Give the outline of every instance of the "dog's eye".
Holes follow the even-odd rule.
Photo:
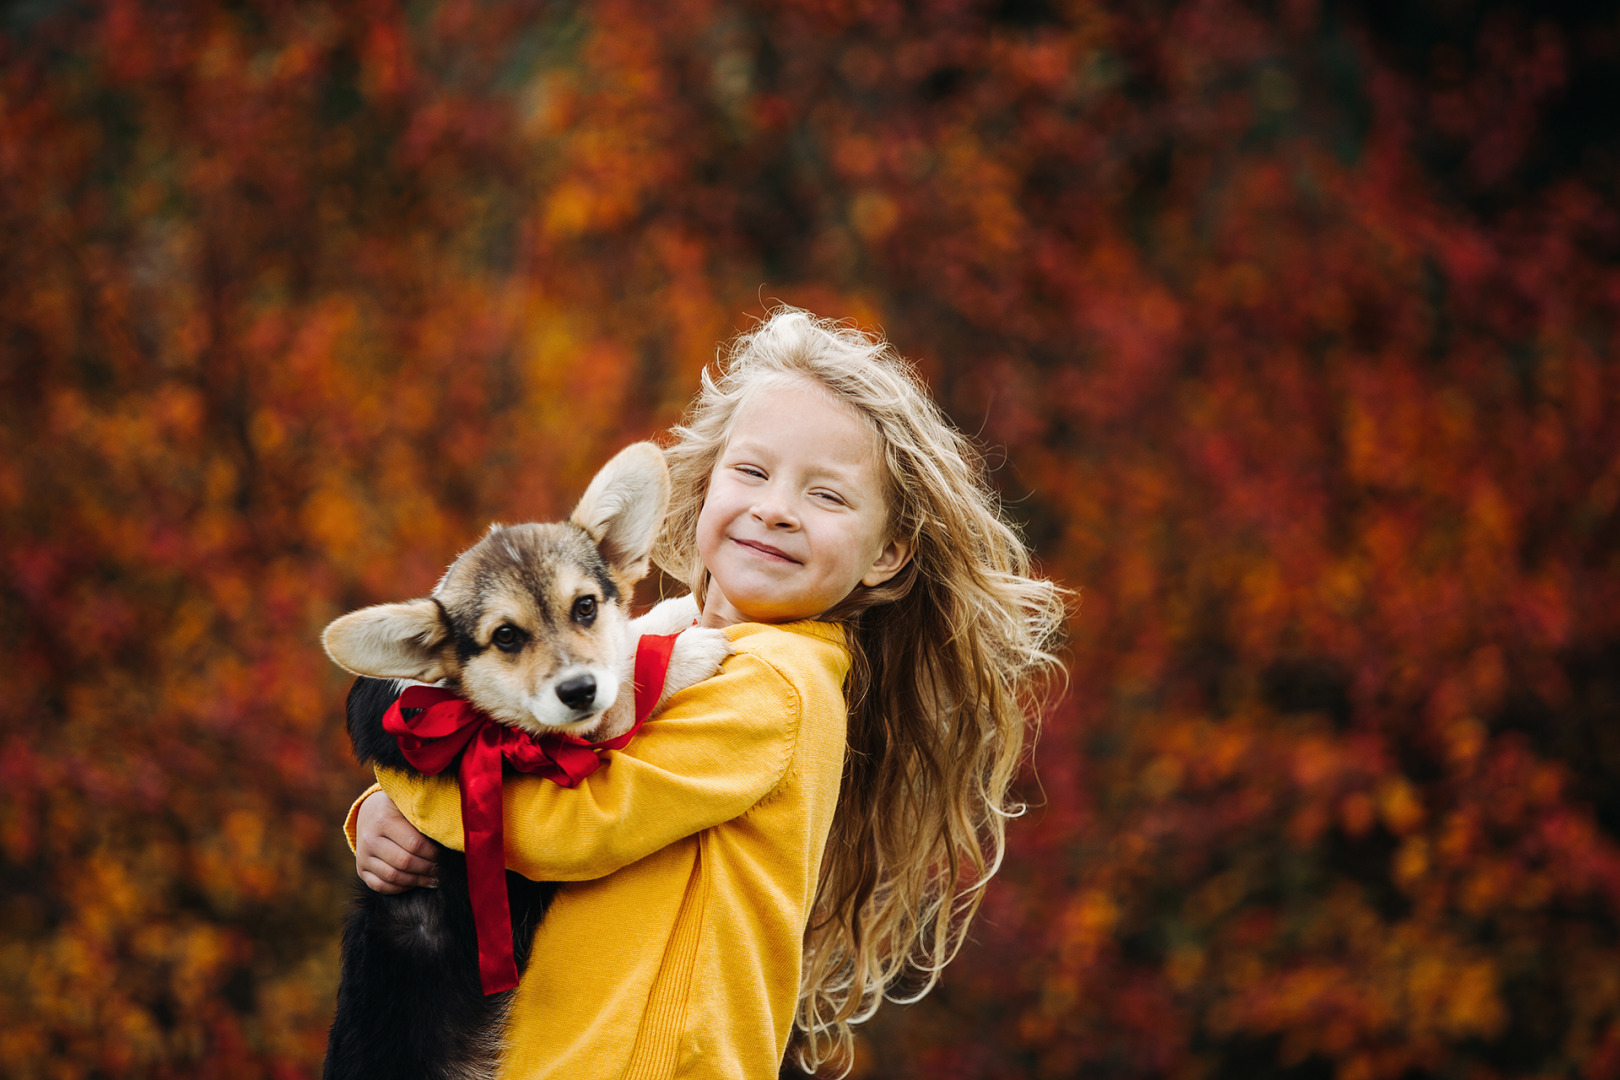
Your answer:
[[[492,643],[498,648],[506,652],[515,652],[522,648],[523,640],[523,634],[516,628],[508,623],[498,628],[492,635]]]
[[[572,617],[575,622],[583,626],[590,626],[597,613],[597,601],[594,596],[586,595],[577,598],[573,605]]]

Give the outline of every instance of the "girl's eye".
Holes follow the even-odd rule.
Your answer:
[[[765,479],[764,471],[752,466],[741,465],[736,467],[738,471],[750,477],[757,479]]]
[[[492,636],[492,643],[500,650],[510,653],[518,651],[522,648],[524,635],[515,627],[509,624],[504,624],[495,631]]]
[[[588,626],[592,624],[597,613],[598,603],[594,596],[586,595],[576,599],[573,605],[572,612],[573,621],[582,626]]]

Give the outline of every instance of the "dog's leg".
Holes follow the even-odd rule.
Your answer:
[[[642,635],[665,635],[678,633],[692,627],[700,616],[695,599],[688,594],[683,596],[663,600],[643,615],[631,621],[632,630],[638,637]]]
[[[343,935],[342,976],[322,1080],[446,1080],[451,1077],[493,1075],[510,993],[485,996],[479,983],[476,937],[463,863],[455,852],[439,851],[444,884],[438,889],[415,889],[385,897],[355,882],[356,898]]]
[[[637,638],[646,634],[679,632],[673,648],[665,680],[654,710],[660,709],[671,695],[717,673],[723,660],[734,651],[723,631],[691,626],[691,619],[682,613],[696,611],[689,597],[660,603],[649,615],[659,615],[666,625],[675,624],[668,630],[648,626],[645,615],[630,624]],[[593,738],[598,741],[615,737],[633,726],[635,705],[634,678],[634,653],[624,658],[621,670],[621,686],[613,706],[606,710]],[[675,605],[673,619],[670,612],[659,612],[668,605]]]
[[[662,601],[644,615],[632,622],[632,629],[637,635],[654,634],[678,634],[658,706],[662,706],[670,695],[705,679],[716,673],[724,659],[734,651],[722,631],[693,626],[699,616],[696,600],[689,594]]]
[[[661,707],[672,694],[702,681],[717,673],[724,660],[734,652],[731,642],[722,630],[697,627],[692,627],[681,632],[675,643],[663,688],[656,707]]]

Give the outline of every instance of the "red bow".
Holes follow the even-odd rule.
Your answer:
[[[442,772],[460,756],[458,773],[469,886],[477,937],[481,984],[486,995],[514,988],[519,983],[513,954],[509,902],[506,894],[502,800],[502,761],[570,789],[597,770],[603,761],[597,751],[623,748],[640,729],[650,715],[662,690],[676,635],[646,635],[638,641],[634,675],[636,718],[632,729],[613,739],[597,743],[564,734],[535,737],[495,721],[466,701],[439,687],[419,686],[408,687],[383,718],[383,729],[396,736],[405,758],[420,772],[431,775]],[[401,710],[423,710],[407,719]]]

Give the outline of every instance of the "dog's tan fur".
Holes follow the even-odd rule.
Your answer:
[[[450,684],[496,720],[538,735],[554,731],[606,740],[629,729],[634,719],[632,683],[634,644],[642,633],[671,633],[689,628],[697,611],[690,600],[668,601],[640,620],[630,620],[627,606],[635,584],[648,571],[650,552],[668,505],[670,487],[661,451],[649,442],[626,447],[596,476],[567,523],[497,526],[456,560],[428,598],[365,608],[335,620],[322,637],[331,659],[354,674]],[[680,635],[663,696],[710,675],[731,649],[721,631],[697,630]],[[586,703],[582,689],[588,682],[596,688]]]

